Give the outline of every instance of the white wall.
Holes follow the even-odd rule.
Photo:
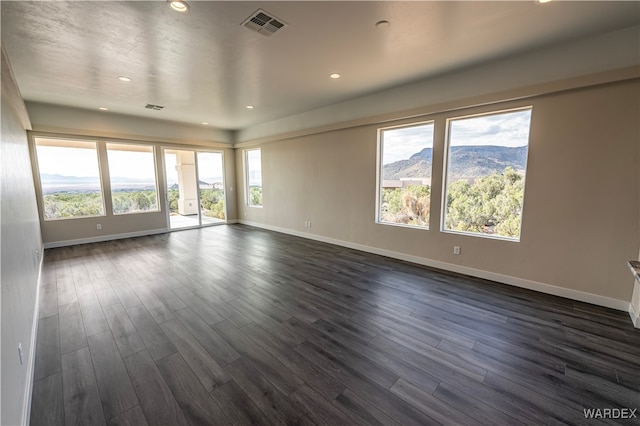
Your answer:
[[[26,131],[29,124],[25,109],[12,77],[9,64],[2,49],[2,86],[0,159],[1,227],[0,231],[1,247],[1,371],[1,407],[0,424],[5,425],[25,424],[28,413],[34,353],[34,315],[37,308],[37,292],[42,246],[29,154]],[[18,344],[22,345],[24,363],[20,363],[18,353]]]
[[[450,103],[473,99],[474,105],[495,99],[497,93],[505,92],[501,99],[513,99],[523,95],[528,96],[535,92],[546,92],[558,82],[566,89],[568,78],[575,87],[598,81],[598,73],[631,67],[635,67],[636,74],[640,61],[640,25],[609,33],[576,40],[535,51],[527,52],[465,69],[374,93],[333,105],[240,130],[237,134],[236,141],[241,143],[329,125],[361,119],[365,121],[378,115],[395,113],[401,116],[409,116],[414,108],[424,110],[425,106],[443,110]],[[576,78],[585,76],[585,70],[590,70],[586,79]]]
[[[155,142],[162,142],[174,144],[207,145],[230,145],[233,141],[233,132],[206,126],[197,126],[163,120],[159,119],[153,119],[123,115],[106,111],[95,111],[70,107],[32,102],[26,102],[34,131],[74,134],[85,136],[119,138]]]
[[[436,119],[434,152],[431,229],[427,231],[375,224],[376,164],[377,125],[355,125],[347,128],[279,139],[261,144],[263,167],[263,209],[245,207],[243,193],[238,196],[240,219],[248,223],[385,254],[620,309],[628,310],[633,288],[626,262],[637,255],[640,247],[639,195],[640,133],[638,126],[640,81],[637,77],[630,80],[614,82],[468,109],[460,102],[456,111],[427,114],[415,120]],[[439,232],[444,143],[444,121],[446,117],[532,104],[533,112],[522,233],[519,243]],[[387,126],[408,121],[388,113],[382,125]],[[242,182],[242,156],[239,151],[237,157],[238,182]],[[451,250],[454,245],[462,246],[462,255],[456,257]],[[310,229],[303,227],[306,220],[313,222]]]

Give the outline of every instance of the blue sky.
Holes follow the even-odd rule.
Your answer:
[[[99,173],[97,153],[95,149],[71,148],[64,148],[45,146],[37,146],[38,165],[41,173],[52,174],[56,174],[66,176],[93,177],[98,177]]]
[[[509,147],[516,147],[528,145],[531,110],[520,110],[505,113],[479,116],[450,120],[451,146],[488,145],[493,145]],[[422,125],[388,129],[384,131],[384,164],[392,163],[399,160],[406,159],[425,148],[433,148],[433,124],[424,124]]]
[[[386,164],[405,159],[425,148],[433,148],[433,139],[434,127],[433,123],[427,123],[421,125],[408,127],[394,128],[383,131],[384,145],[383,153],[384,159],[383,163]]]
[[[64,147],[37,146],[38,165],[41,173],[57,175],[81,177],[91,177],[95,178],[99,176],[98,159],[96,149]],[[155,177],[155,167],[153,159],[153,153],[147,152],[108,150],[108,155],[110,175],[114,177],[153,181]],[[201,179],[205,180],[222,176],[222,153],[198,153],[198,162]],[[175,169],[175,155],[169,155],[165,157],[167,173],[167,179],[170,185],[177,182],[177,173]]]
[[[479,145],[493,145],[509,147],[519,147],[528,145],[531,110],[516,111],[492,115],[478,116],[455,120],[451,120],[450,134],[450,146]]]

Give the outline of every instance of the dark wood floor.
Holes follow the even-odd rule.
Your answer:
[[[624,408],[640,410],[640,330],[633,329],[628,314],[338,247],[239,225],[231,225],[46,251],[41,295],[31,423],[59,425],[306,424],[347,425],[479,424],[494,425],[534,424],[639,424],[639,420],[585,420],[584,409]]]

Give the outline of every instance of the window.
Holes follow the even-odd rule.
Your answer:
[[[432,121],[408,126],[387,128],[379,130],[379,146],[380,156],[377,218],[379,223],[388,224],[400,224],[428,229],[429,225],[434,125]]]
[[[52,139],[35,138],[36,156],[42,192],[43,208],[43,220],[53,220],[104,215],[104,204],[96,142]]]
[[[159,211],[154,151],[152,146],[126,144],[106,143],[113,210],[113,215]]]
[[[458,118],[448,120],[448,149],[446,173],[446,201],[443,205],[444,212],[443,230],[509,239],[519,240],[521,227],[530,123],[532,110],[530,108]]]
[[[262,206],[262,184],[261,161],[261,150],[259,149],[246,150],[245,159],[247,205],[252,206]]]
[[[197,152],[196,157],[197,161],[198,183],[202,223],[212,223],[226,220],[225,198],[223,154],[220,152]]]

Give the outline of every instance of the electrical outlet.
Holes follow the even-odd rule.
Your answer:
[[[454,246],[453,251],[454,255],[460,255],[461,253],[461,251],[460,246]]]
[[[96,227],[97,230],[101,230],[102,229],[102,225],[101,224],[97,224]]]

